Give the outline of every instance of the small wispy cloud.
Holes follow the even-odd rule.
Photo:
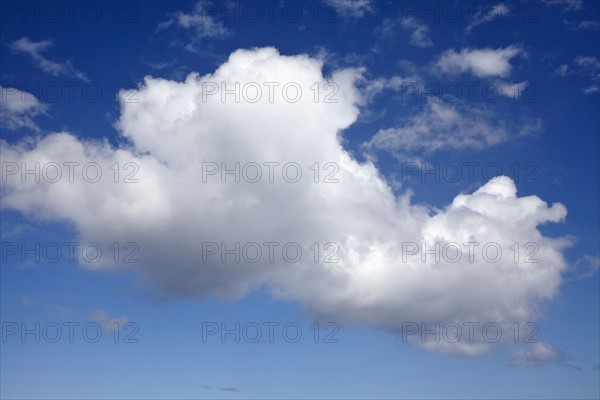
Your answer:
[[[566,269],[564,274],[566,280],[572,281],[585,279],[590,278],[596,275],[600,269],[600,256],[585,255],[580,258]]]
[[[596,20],[583,20],[578,22],[574,21],[564,20],[564,24],[573,30],[591,30],[600,28],[600,21]]]
[[[145,64],[153,70],[160,71],[165,69],[174,67],[176,65],[176,61],[162,62],[152,62],[142,59],[142,62]]]
[[[576,365],[570,364],[566,364],[564,365],[569,371],[570,372],[582,372],[583,370],[582,368]]]
[[[430,37],[429,27],[425,24],[418,22],[414,17],[405,17],[400,19],[391,19],[385,18],[379,26],[375,30],[375,34],[380,37],[378,39],[388,41],[397,39],[401,31],[409,33],[409,44],[414,47],[421,48],[433,47],[433,43]]]
[[[499,3],[497,4],[485,5],[474,14],[472,20],[467,27],[467,31],[468,31],[479,25],[495,20],[501,17],[508,16],[510,12],[510,8],[507,4],[503,3]]]
[[[62,304],[52,303],[48,303],[50,304],[45,304],[45,307],[47,311],[53,315],[63,316],[68,315],[74,312],[75,310],[71,307]]]
[[[590,56],[577,56],[574,61],[575,64],[580,67],[594,74],[598,73],[600,70],[600,61],[598,58]]]
[[[171,15],[169,19],[158,24],[156,32],[160,32],[173,26],[179,27],[191,32],[191,36],[189,41],[183,45],[183,48],[191,52],[197,52],[201,50],[201,45],[205,39],[218,39],[230,36],[233,32],[222,23],[218,21],[206,12],[206,7],[208,3],[204,1],[198,1],[190,13],[186,13],[179,11]]]
[[[494,84],[500,95],[510,98],[517,99],[522,95],[529,85],[529,81],[515,82],[496,81]]]
[[[31,93],[13,88],[0,86],[0,100],[1,104],[0,111],[0,125],[9,129],[27,128],[37,132],[41,131],[39,127],[34,121],[34,118],[39,115],[45,114],[48,108],[46,104],[41,102]]]
[[[591,94],[600,92],[600,86],[595,85],[591,85],[583,89],[584,94]]]
[[[33,298],[32,297],[27,295],[23,295],[20,300],[21,300],[21,305],[24,307],[31,307],[34,303],[35,302]]]
[[[118,318],[112,318],[104,309],[98,309],[88,314],[88,319],[92,321],[97,322],[101,326],[103,334],[109,334],[115,330],[115,325],[118,329],[122,329],[127,322],[129,322],[129,318],[126,316],[122,316]]]
[[[326,4],[327,4],[335,9],[336,13],[344,17],[362,17],[369,13],[375,13],[370,0],[326,0]]]
[[[22,38],[12,42],[9,45],[10,49],[15,53],[19,53],[28,55],[33,59],[37,66],[45,72],[53,76],[62,76],[73,77],[87,82],[89,80],[84,73],[75,68],[72,64],[70,60],[61,63],[48,59],[42,54],[48,51],[53,46],[53,42],[51,40],[33,41],[27,37],[22,37]]]
[[[600,92],[600,60],[593,56],[580,56],[582,55],[576,57],[570,65],[567,64],[563,64],[556,68],[553,74],[558,76],[577,75],[590,78],[591,80],[590,84],[582,90],[585,94],[591,94]]]
[[[369,151],[377,150],[390,152],[400,159],[410,158],[409,156],[429,154],[443,150],[482,150],[503,143],[516,136],[525,136],[541,130],[541,121],[537,120],[525,121],[519,124],[518,128],[504,122],[487,109],[483,107],[458,103],[454,104],[437,101],[430,99],[424,109],[410,118],[401,126],[379,130],[370,141],[364,144],[365,149]]]
[[[583,5],[583,0],[543,0],[543,3],[550,6],[562,6],[564,11],[576,11],[582,9]]]
[[[429,37],[429,28],[425,25],[418,22],[411,17],[401,19],[400,25],[403,30],[410,32],[410,40],[409,42],[412,46],[421,48],[432,47],[433,43]]]
[[[510,365],[522,367],[539,367],[546,364],[551,363],[561,364],[565,361],[566,357],[562,351],[545,343],[539,342],[530,345],[525,349],[517,351],[511,354],[510,359]]]
[[[563,64],[556,68],[556,69],[553,74],[559,76],[566,76],[569,72],[569,67],[567,64]]]
[[[452,49],[445,52],[440,56],[435,66],[438,71],[449,74],[455,74],[469,72],[478,77],[488,77],[497,76],[504,77],[510,74],[512,67],[510,61],[516,56],[525,54],[523,50],[516,46],[507,46],[509,47],[494,49],[490,48],[478,49],[473,49],[463,48],[458,52]]]

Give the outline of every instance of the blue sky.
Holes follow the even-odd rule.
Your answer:
[[[120,2],[3,2],[0,11],[1,158],[1,398],[225,398],[596,398],[600,396],[599,262],[600,2],[575,0],[513,1],[414,1],[326,0],[303,2],[124,1]],[[224,244],[227,249],[264,242],[293,243],[304,249],[302,260],[249,263],[210,250],[210,244]],[[434,262],[423,247],[477,241],[476,259]],[[464,326],[464,322],[479,322],[474,341],[436,340],[422,328]],[[265,162],[297,163],[303,174],[299,183],[267,180]],[[222,164],[262,165],[262,181],[237,183],[222,174]],[[263,96],[256,102],[219,93],[237,84],[261,86]],[[66,163],[96,164],[102,175],[94,184],[77,169],[69,182]],[[488,243],[503,249],[501,261],[491,262],[478,250]],[[503,329],[498,341],[489,340],[480,328],[488,323]],[[301,87],[299,102],[286,101],[283,85]],[[267,101],[265,81],[275,83],[275,101]],[[94,244],[104,251],[95,263],[95,253],[81,253]],[[52,162],[62,166],[60,178],[52,182]],[[313,262],[313,242],[319,243],[318,262]],[[336,263],[324,262],[332,248]],[[72,260],[67,246],[78,243]],[[524,261],[533,248],[535,263]],[[321,175],[313,183],[315,161]],[[337,182],[323,180],[331,171]],[[262,338],[252,340],[257,325]],[[208,165],[221,169],[207,174]]]

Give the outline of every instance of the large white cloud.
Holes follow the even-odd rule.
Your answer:
[[[326,84],[321,62],[304,55],[282,56],[273,48],[235,51],[214,73],[200,77],[194,73],[182,82],[147,77],[136,92],[121,92],[121,115],[117,125],[129,144],[116,149],[105,143],[91,142],[63,132],[17,144],[1,143],[2,161],[34,163],[97,162],[105,173],[98,183],[63,179],[56,183],[23,183],[16,174],[2,184],[3,206],[37,218],[65,221],[76,227],[81,240],[107,244],[133,241],[139,244],[139,264],[113,265],[107,261],[88,265],[97,269],[135,267],[146,282],[173,296],[203,297],[212,293],[224,296],[242,296],[254,288],[266,288],[277,298],[300,301],[311,315],[345,324],[364,324],[400,335],[406,330],[403,322],[493,321],[504,327],[536,318],[538,301],[552,298],[558,291],[565,262],[561,252],[567,241],[543,236],[538,229],[539,224],[564,220],[567,211],[560,203],[549,206],[536,196],[518,197],[515,185],[508,177],[498,177],[471,194],[460,194],[442,211],[411,203],[410,194],[396,196],[372,162],[359,164],[342,148],[338,135],[357,119],[362,98],[354,83],[361,79],[359,70],[337,70],[329,79],[338,84],[337,102],[315,101],[310,86]],[[306,251],[299,262],[266,262],[236,264],[231,256],[223,262],[213,256],[203,263],[202,242],[226,242],[231,248],[234,242],[297,242]],[[217,174],[202,181],[202,163],[251,163],[279,162],[273,184],[269,182],[265,166],[260,182],[222,183]],[[423,261],[420,253],[408,255],[406,244],[410,242],[432,248],[450,243],[480,242],[471,261],[465,254],[459,262],[435,261],[431,255]],[[223,103],[219,95],[203,96],[203,90],[223,82],[231,89],[235,84],[278,82],[272,103],[265,89],[260,100],[253,103],[228,95]],[[491,344],[479,339],[472,343],[421,343],[413,337],[411,341],[437,351],[478,356],[488,350]],[[128,161],[139,164],[138,183],[114,183],[109,167],[117,161],[122,168]],[[315,263],[308,247],[314,242],[340,244],[337,263],[322,263],[326,251],[321,249],[320,262]],[[524,249],[516,262],[508,248],[515,242],[537,244],[536,263],[524,263]],[[281,179],[281,165],[294,161],[302,167],[303,177],[294,184]],[[282,100],[281,89],[286,82],[295,82],[304,90],[301,99],[293,103]],[[496,263],[482,258],[481,246],[493,242],[502,247],[504,256]],[[338,164],[337,183],[323,183],[325,162]],[[320,182],[315,184],[310,166],[319,161],[321,169]]]

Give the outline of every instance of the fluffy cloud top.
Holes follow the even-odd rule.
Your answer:
[[[339,70],[324,78],[321,61],[303,55],[282,56],[273,48],[235,51],[215,72],[204,76],[191,74],[182,82],[146,77],[135,94],[136,102],[129,102],[130,93],[122,92],[118,128],[130,144],[116,149],[106,143],[82,140],[64,131],[18,144],[1,143],[2,160],[9,162],[96,162],[107,172],[112,164],[134,162],[139,166],[138,183],[115,183],[110,176],[97,182],[24,183],[12,176],[2,185],[3,207],[18,210],[33,217],[65,221],[76,227],[80,241],[106,243],[134,241],[139,244],[139,264],[126,265],[137,269],[145,281],[172,295],[202,298],[209,294],[236,297],[258,288],[270,291],[274,298],[299,301],[311,315],[344,324],[364,324],[399,335],[404,332],[403,322],[493,321],[506,328],[515,322],[536,319],[538,302],[556,295],[566,263],[561,252],[568,242],[543,236],[538,229],[539,224],[563,221],[567,210],[560,204],[549,205],[536,196],[519,197],[513,180],[499,176],[471,194],[460,194],[443,211],[412,203],[409,194],[396,196],[372,162],[358,163],[342,148],[338,135],[358,119],[361,97],[354,84],[362,78],[356,69]],[[302,246],[306,254],[297,262],[236,263],[233,257],[203,259],[203,242],[226,243],[229,249],[237,243],[294,242]],[[280,162],[272,183],[265,176],[254,184],[246,181],[223,183],[218,175],[203,180],[202,169],[206,162],[236,164]],[[406,257],[404,244],[411,242],[430,248],[450,243],[480,242],[472,261],[465,256],[455,263],[414,254]],[[278,82],[272,103],[266,93],[256,102],[236,101],[233,96],[206,95],[210,83],[224,83],[231,89],[236,84]],[[428,348],[457,354],[480,355],[492,346],[480,340],[473,343],[425,343]],[[310,167],[316,162],[337,164],[336,183],[314,182]],[[317,83],[323,87],[329,78],[339,87],[335,102],[316,101],[308,88]],[[308,247],[315,243],[338,243],[337,263],[323,263],[324,249],[316,263]],[[522,256],[516,261],[507,248],[515,242],[537,244],[536,263],[525,263]],[[281,165],[294,161],[302,167],[303,178],[293,184],[281,179]],[[481,257],[481,245],[496,242],[506,253],[498,262],[488,262]],[[286,82],[296,82],[304,91],[297,103],[283,101],[280,90]],[[126,267],[106,261],[87,265],[97,269]],[[441,113],[441,119],[453,119],[452,110]]]

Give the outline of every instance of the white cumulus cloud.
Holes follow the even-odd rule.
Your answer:
[[[215,72],[202,76],[190,74],[184,82],[146,77],[136,92],[136,102],[127,102],[127,92],[121,92],[121,113],[117,126],[129,144],[114,149],[108,143],[81,139],[65,131],[15,144],[0,142],[4,162],[96,162],[107,171],[115,163],[136,162],[138,183],[114,183],[111,175],[96,183],[62,180],[56,183],[22,183],[17,175],[2,183],[3,208],[20,211],[32,218],[63,221],[76,227],[79,241],[103,244],[137,242],[139,264],[114,264],[109,260],[82,264],[98,270],[132,267],[146,283],[169,295],[201,299],[210,294],[235,298],[257,289],[267,290],[274,298],[298,301],[314,318],[335,321],[341,325],[368,325],[400,336],[404,330],[403,322],[493,321],[506,329],[516,322],[533,321],[538,315],[538,302],[553,298],[560,288],[562,272],[567,266],[562,253],[569,241],[545,236],[537,229],[541,224],[564,221],[566,210],[561,204],[548,204],[536,196],[518,197],[515,183],[508,177],[497,177],[472,193],[458,194],[451,204],[440,210],[413,203],[408,193],[396,195],[372,162],[358,163],[341,147],[339,135],[358,119],[361,96],[354,84],[362,78],[356,69],[339,70],[324,78],[322,62],[304,55],[282,56],[273,48],[235,51]],[[237,243],[296,242],[304,248],[305,254],[297,263],[279,262],[236,263],[233,257],[203,259],[202,242],[226,243],[229,249]],[[234,163],[297,162],[302,168],[304,178],[293,184],[277,178],[272,184],[265,176],[257,182],[224,183],[216,176],[203,182],[202,164],[212,161],[234,167]],[[278,95],[272,103],[266,94],[254,103],[205,95],[209,82],[226,82],[230,89],[237,82],[295,82],[306,91],[296,103],[283,101]],[[464,257],[455,262],[405,254],[403,243],[419,243],[429,249],[449,243],[479,242],[474,258]],[[429,349],[454,354],[477,356],[489,351],[493,345],[479,339],[472,343],[418,343]],[[331,80],[337,83],[336,103],[315,102],[309,87]],[[332,162],[339,167],[335,183],[314,182],[310,165]],[[323,263],[324,250],[316,263],[307,247],[315,243],[338,243],[337,263]],[[515,242],[537,244],[536,263],[515,259],[508,249]],[[506,251],[505,256],[493,263],[481,257],[481,246],[492,241]],[[452,110],[441,110],[439,118],[452,122],[456,117]],[[98,313],[96,320],[110,319]]]

